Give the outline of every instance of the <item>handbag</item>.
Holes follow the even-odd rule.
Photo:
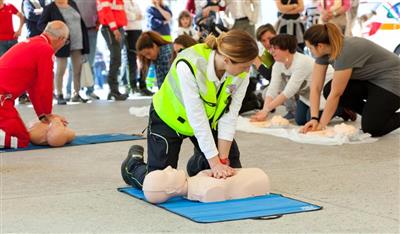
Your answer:
[[[80,77],[81,87],[92,87],[94,84],[93,76],[92,72],[91,67],[88,61],[87,61],[83,63],[81,69],[81,73]]]

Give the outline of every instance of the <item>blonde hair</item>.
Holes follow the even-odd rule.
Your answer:
[[[311,26],[304,34],[304,40],[309,42],[311,45],[316,46],[320,43],[329,45],[331,48],[331,52],[329,56],[329,60],[335,60],[339,56],[341,51],[343,47],[343,43],[344,37],[340,29],[335,24],[331,23],[327,23],[325,24],[320,24]]]
[[[257,57],[259,52],[258,47],[256,42],[247,32],[236,30],[231,30],[227,32],[222,32],[217,38],[213,35],[209,35],[205,40],[205,44],[210,48],[217,51],[218,53],[227,57],[234,63],[245,63],[250,61]]]

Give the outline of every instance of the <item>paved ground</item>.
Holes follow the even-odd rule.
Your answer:
[[[120,164],[132,143],[145,145],[145,140],[31,151],[10,153],[1,153],[1,213],[0,233],[19,232],[53,233],[90,232],[117,233],[126,232],[149,233],[160,232],[185,233],[285,233],[307,232],[350,233],[399,233],[399,182],[400,134],[390,134],[371,144],[332,146],[317,146],[300,144],[276,137],[238,132],[236,136],[241,152],[242,164],[247,167],[259,167],[266,171],[272,182],[272,191],[323,206],[321,211],[288,215],[279,219],[266,221],[245,220],[212,224],[198,224],[118,192],[116,188],[124,185],[119,172]],[[103,101],[87,104],[55,106],[55,112],[67,116],[73,129],[79,134],[119,133],[139,133],[146,127],[147,119],[130,116],[127,109],[131,106],[140,106],[146,104],[148,100],[130,100],[123,102],[109,102]],[[179,167],[184,168],[192,150],[190,141],[183,143]],[[22,105],[19,109],[23,118],[27,121],[34,118],[33,109]]]

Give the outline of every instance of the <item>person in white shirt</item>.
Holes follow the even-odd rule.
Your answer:
[[[190,13],[186,10],[183,10],[180,14],[178,18],[178,22],[177,37],[184,34],[188,35],[194,39],[194,40],[198,41],[200,37],[200,32],[199,32],[194,29],[192,24],[193,18]]]
[[[121,166],[122,177],[127,184],[141,189],[146,174],[155,170],[161,170],[169,166],[177,168],[181,144],[185,138],[190,138],[194,146],[194,154],[190,159],[187,165],[188,175],[192,176],[205,169],[210,169],[214,178],[226,178],[232,176],[235,172],[233,168],[241,168],[240,155],[239,150],[234,138],[238,113],[249,82],[248,70],[258,55],[258,47],[256,42],[248,33],[237,30],[232,30],[226,33],[222,33],[218,38],[212,35],[207,37],[205,43],[195,45],[180,52],[174,61],[160,89],[153,97],[153,102],[150,109],[148,131],[147,135],[148,161],[146,165],[143,159],[143,147],[138,145],[131,146],[126,159]]]
[[[260,9],[260,0],[226,0],[226,9],[225,11],[227,15],[234,19],[234,23],[232,29],[244,30],[254,37],[255,37],[255,25],[258,20]]]
[[[298,97],[295,113],[295,122],[299,125],[303,125],[311,119],[309,107],[310,103],[309,98],[310,93],[311,75],[313,70],[314,60],[310,57],[296,51],[297,43],[296,37],[288,34],[281,34],[272,38],[270,41],[271,46],[270,51],[274,58],[275,62],[272,68],[271,82],[267,91],[264,104],[263,109],[258,112],[250,118],[254,121],[264,121],[267,117],[270,111],[283,104],[287,100],[296,96]],[[323,109],[325,102],[322,96],[320,104],[320,110]],[[328,80],[332,79],[332,71],[329,73]]]

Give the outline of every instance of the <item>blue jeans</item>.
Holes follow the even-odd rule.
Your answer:
[[[6,52],[19,41],[16,40],[8,40],[4,41],[0,40],[0,57]]]
[[[297,106],[295,116],[295,121],[297,125],[303,125],[307,123],[311,118],[310,109],[308,105],[303,102],[299,99],[298,101],[297,99]],[[320,116],[322,112],[323,111],[320,111]]]

